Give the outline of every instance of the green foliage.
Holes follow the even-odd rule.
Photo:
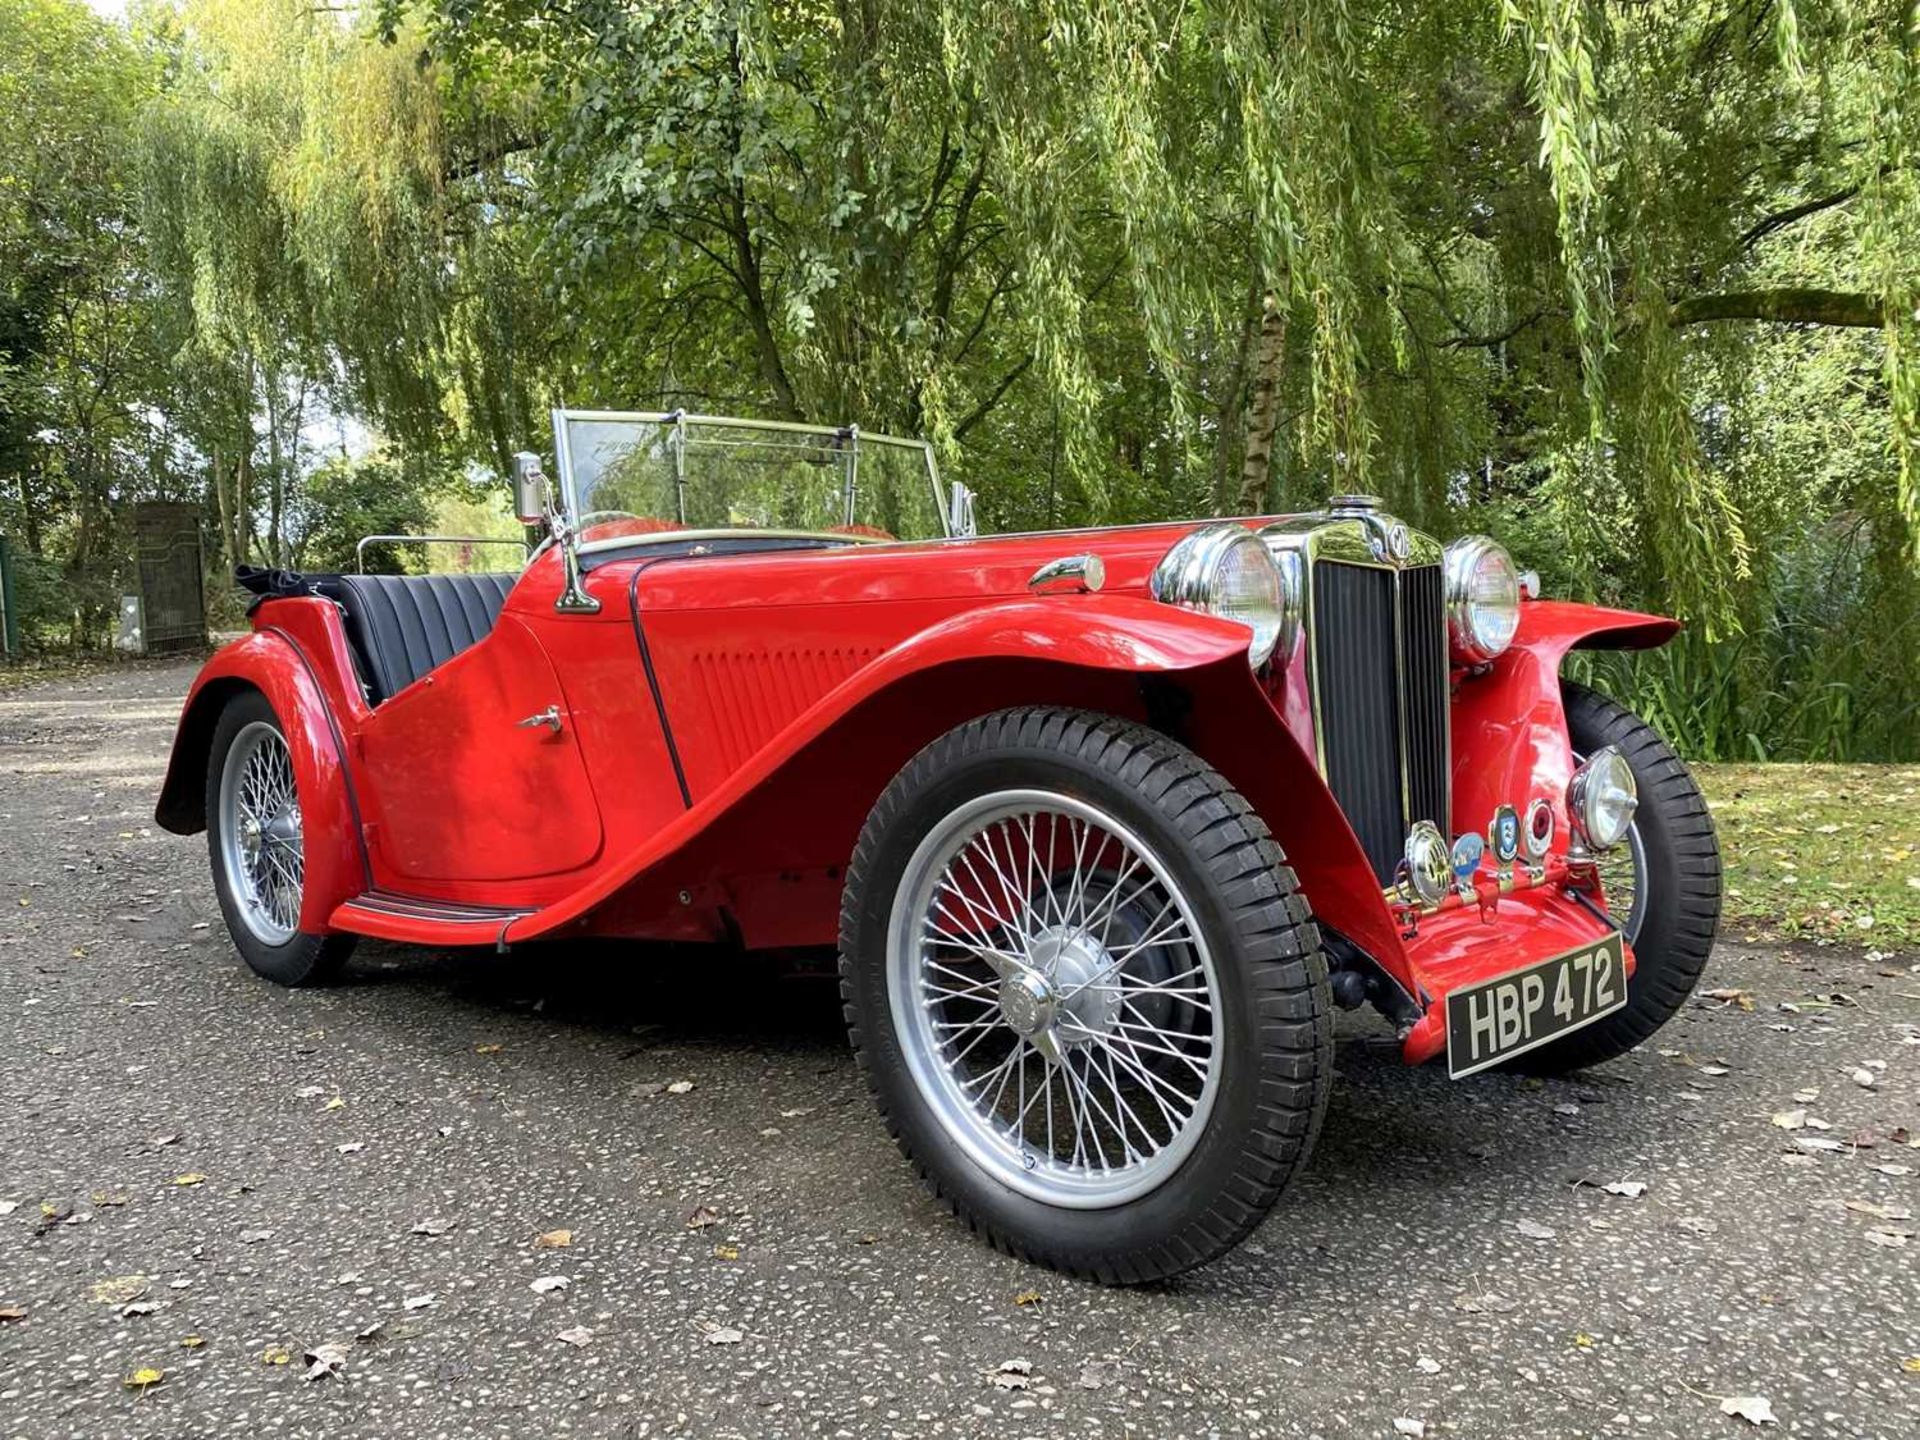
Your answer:
[[[299,537],[292,552],[296,568],[317,571],[352,571],[360,567],[356,546],[363,537],[379,534],[399,535],[426,533],[430,504],[423,487],[391,459],[378,455],[357,461],[336,456],[320,464],[307,476],[299,519]],[[377,543],[366,548],[364,568],[373,573],[400,573],[419,561],[417,548]]]
[[[1314,506],[1332,489],[1371,488],[1429,530],[1501,534],[1562,593],[1682,614],[1687,645],[1617,673],[1704,753],[1916,753],[1920,503],[1920,2],[1692,0],[1629,6],[1560,0],[1005,5],[497,0],[395,0],[347,11],[293,0],[150,0],[124,32],[67,0],[0,0],[0,16],[33,20],[29,58],[0,58],[0,95],[27,120],[0,140],[0,375],[0,523],[47,520],[32,548],[78,570],[102,562],[109,506],[138,492],[203,495],[226,561],[306,552],[347,480],[313,472],[312,416],[350,412],[401,462],[398,490],[436,504],[541,436],[550,403],[775,415],[927,436],[994,526],[1019,528]],[[90,394],[103,353],[116,358],[109,404],[60,422],[83,446],[39,442],[59,405]],[[83,324],[53,327],[61,296],[94,296]]]

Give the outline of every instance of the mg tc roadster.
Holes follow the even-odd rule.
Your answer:
[[[927,445],[864,432],[671,414],[556,411],[552,471],[531,453],[516,461],[515,508],[537,542],[516,574],[247,574],[252,631],[211,658],[187,698],[156,815],[169,831],[207,834],[215,889],[236,949],[259,974],[287,986],[327,980],[363,935],[424,946],[499,946],[591,936],[757,950],[836,946],[846,1025],[885,1125],[931,1191],[1002,1250],[1105,1282],[1144,1282],[1214,1259],[1252,1232],[1308,1157],[1328,1102],[1334,1008],[1374,1007],[1409,1065],[1442,1059],[1455,1078],[1503,1065],[1562,1072],[1621,1055],[1673,1016],[1699,977],[1719,915],[1720,863],[1707,809],[1686,768],[1646,723],[1560,673],[1570,650],[1659,646],[1673,620],[1545,598],[1496,541],[1472,535],[1443,546],[1357,494],[1315,513],[1026,534],[978,535],[968,489],[941,483]]]

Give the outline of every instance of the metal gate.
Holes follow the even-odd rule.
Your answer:
[[[134,526],[138,577],[143,616],[144,648],[147,654],[164,654],[205,649],[207,641],[199,506],[170,502],[147,502],[134,506]]]

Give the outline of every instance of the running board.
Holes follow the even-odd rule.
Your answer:
[[[536,912],[535,908],[500,907],[462,903],[372,889],[338,906],[329,919],[330,928],[378,938],[417,944],[452,946],[501,944],[508,924]]]

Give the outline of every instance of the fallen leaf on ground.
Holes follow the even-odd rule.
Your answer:
[[[1606,1184],[1603,1188],[1608,1193],[1632,1199],[1640,1197],[1648,1188],[1647,1182],[1622,1180]]]
[[[261,1358],[263,1363],[270,1366],[287,1366],[291,1361],[291,1353],[283,1347],[268,1347],[262,1354]]]
[[[1537,1240],[1547,1240],[1555,1238],[1557,1232],[1552,1228],[1529,1219],[1522,1219],[1515,1223],[1517,1231],[1526,1238]]]
[[[1742,989],[1721,988],[1705,992],[1706,998],[1717,1000],[1727,1004],[1737,1005],[1742,1011],[1752,1012],[1754,1008],[1754,999],[1750,992]]]
[[[1040,1292],[1028,1289],[1015,1295],[1013,1302],[1016,1306],[1032,1306],[1040,1304],[1043,1298]]]
[[[1844,1207],[1848,1210],[1886,1220],[1904,1220],[1912,1218],[1913,1211],[1907,1206],[1887,1205],[1861,1200],[1847,1200]]]
[[[534,1241],[535,1248],[568,1248],[572,1242],[572,1230],[561,1228],[542,1233]]]
[[[1425,1435],[1426,1426],[1421,1420],[1407,1417],[1395,1417],[1392,1422],[1393,1429],[1397,1434],[1419,1440]]]
[[[713,1255],[718,1259],[726,1261],[734,1261],[739,1259],[740,1251],[737,1246],[718,1244],[713,1247]]]
[[[1913,1173],[1912,1167],[1903,1164],[1893,1163],[1884,1163],[1868,1166],[1878,1173],[1892,1177],[1903,1177]]]
[[[197,1186],[203,1183],[207,1177],[202,1173],[196,1172],[189,1172],[175,1176],[172,1183],[177,1186],[186,1187]]]
[[[127,1205],[130,1200],[130,1196],[123,1192],[103,1192],[95,1191],[90,1197],[93,1204],[100,1207],[121,1207]]]
[[[0,1322],[7,1322],[16,1321],[24,1318],[27,1312],[23,1307],[16,1305],[0,1306]]]
[[[1575,1117],[1581,1115],[1581,1107],[1577,1104],[1569,1102],[1553,1105],[1553,1113],[1564,1116]]]
[[[403,1308],[408,1311],[416,1311],[427,1308],[433,1304],[436,1298],[435,1294],[431,1293],[404,1298]]]
[[[1795,1135],[1793,1144],[1801,1150],[1808,1152],[1839,1152],[1847,1148],[1843,1143],[1820,1136]]]
[[[1456,1309],[1468,1314],[1491,1313],[1505,1313],[1516,1308],[1518,1302],[1494,1293],[1456,1296],[1453,1302]]]
[[[1901,1368],[1908,1373],[1920,1374],[1920,1354],[1902,1359]]]
[[[1698,1068],[1698,1073],[1711,1078],[1720,1078],[1731,1072],[1728,1067],[1715,1065],[1703,1065]]]
[[[1439,1373],[1442,1368],[1441,1363],[1427,1356],[1419,1356],[1416,1361],[1416,1368],[1423,1373],[1431,1375]]]
[[[1856,1068],[1851,1071],[1849,1078],[1858,1086],[1862,1088],[1871,1089],[1877,1085],[1877,1077],[1873,1071],[1863,1068]]]
[[[716,1326],[705,1331],[704,1338],[707,1343],[717,1345],[731,1345],[740,1343],[744,1338],[743,1332],[732,1327]]]
[[[555,1338],[560,1342],[576,1347],[584,1347],[591,1343],[595,1333],[590,1327],[576,1326],[559,1332]]]
[[[166,1377],[166,1372],[162,1369],[154,1367],[140,1367],[126,1377],[122,1384],[127,1388],[138,1391],[142,1391],[162,1383]]]
[[[667,1093],[678,1095],[690,1092],[694,1087],[694,1083],[690,1080],[676,1080],[668,1084],[665,1088]]]
[[[196,1334],[182,1337],[179,1343],[181,1347],[190,1350],[202,1348],[206,1343],[203,1337]]]
[[[98,1303],[120,1305],[139,1298],[146,1293],[150,1285],[148,1277],[141,1275],[126,1275],[105,1279],[97,1282],[90,1287],[91,1298]]]
[[[475,1053],[485,1055],[500,1053],[505,1047],[499,1043],[485,1043],[475,1045]]]
[[[344,1155],[359,1153],[365,1148],[364,1142],[345,1142],[336,1146],[337,1153]]]
[[[1867,1231],[1866,1238],[1869,1242],[1887,1248],[1901,1248],[1907,1245],[1909,1238],[1913,1232],[1902,1228],[1890,1226],[1875,1226]]]
[[[988,1374],[989,1382],[998,1388],[1005,1390],[1025,1390],[1031,1383],[1031,1362],[1024,1359],[1012,1359],[1003,1362]]]
[[[0,1217],[12,1214],[18,1208],[20,1201],[10,1200],[0,1200]]]
[[[1772,1125],[1790,1131],[1802,1129],[1806,1124],[1808,1112],[1804,1109],[1776,1112],[1770,1117]]]
[[[686,1222],[686,1228],[690,1230],[698,1230],[712,1227],[722,1223],[723,1217],[720,1212],[712,1207],[701,1205],[693,1211]]]
[[[240,1232],[238,1238],[242,1244],[254,1244],[263,1242],[271,1238],[273,1232],[269,1229],[253,1229]]]
[[[1753,1425],[1776,1424],[1777,1420],[1772,1411],[1769,1399],[1763,1396],[1736,1396],[1723,1398],[1720,1403],[1720,1411],[1725,1415],[1744,1419]]]
[[[537,1278],[531,1282],[530,1288],[537,1294],[546,1294],[550,1292],[567,1288],[570,1284],[570,1277],[563,1275],[552,1275]]]
[[[121,1318],[137,1318],[155,1313],[160,1307],[160,1302],[149,1300],[131,1301],[121,1306],[118,1312]]]
[[[347,1347],[336,1343],[324,1343],[304,1352],[303,1359],[308,1366],[302,1378],[310,1382],[333,1376],[343,1376],[347,1357]]]
[[[450,1221],[435,1219],[420,1221],[411,1227],[411,1234],[433,1237],[441,1236],[449,1232],[453,1227]]]

